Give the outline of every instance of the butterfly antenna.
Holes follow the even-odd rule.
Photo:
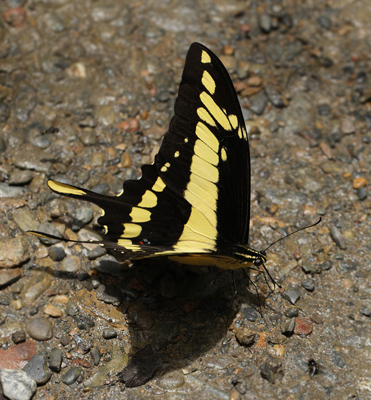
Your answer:
[[[321,222],[322,218],[320,217],[318,221],[308,226],[303,227],[295,231],[290,233],[287,235],[280,238],[269,245],[264,251],[265,252],[271,247],[281,240],[288,238],[288,237],[301,231],[315,226]],[[270,275],[264,265],[265,272],[266,271],[271,279]]]

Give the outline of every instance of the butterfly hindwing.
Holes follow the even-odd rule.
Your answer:
[[[153,165],[143,165],[141,179],[125,181],[122,194],[116,197],[100,195],[93,192],[49,180],[49,185],[55,192],[95,203],[102,209],[102,216],[97,220],[107,231],[102,245],[123,251],[126,257],[132,259],[164,255],[201,254],[222,255],[224,247],[233,244],[247,244],[248,238],[250,199],[250,167],[248,139],[238,99],[231,80],[221,61],[209,49],[195,42],[189,49],[172,120]]]

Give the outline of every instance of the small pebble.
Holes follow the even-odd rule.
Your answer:
[[[353,187],[354,189],[358,189],[365,186],[367,184],[367,180],[363,177],[358,177],[353,180]]]
[[[49,320],[42,318],[33,318],[35,319],[28,320],[26,323],[26,330],[30,337],[36,340],[42,341],[51,339],[53,335],[53,328]]]
[[[368,307],[364,306],[363,305],[360,309],[360,313],[365,316],[367,317],[371,317],[371,311]]]
[[[156,384],[161,388],[168,391],[173,391],[180,388],[185,385],[185,380],[183,374],[177,371],[172,371],[157,379]]]
[[[94,262],[94,267],[97,271],[115,276],[122,276],[124,270],[122,264],[117,261],[113,256],[108,255],[103,257],[102,257]]]
[[[80,366],[76,366],[69,369],[69,370],[62,375],[61,380],[63,383],[69,386],[76,382],[83,373],[84,373],[82,368]]]
[[[273,384],[277,381],[276,380],[283,377],[283,370],[281,366],[279,365],[272,365],[268,363],[265,363],[261,366],[260,371],[262,378]]]
[[[106,254],[106,250],[104,247],[97,245],[99,246],[97,246],[91,250],[89,250],[87,256],[89,260],[94,260],[98,258],[99,257],[101,257]]]
[[[81,268],[81,263],[79,257],[74,255],[70,255],[72,256],[68,256],[62,260],[58,266],[59,270],[68,274],[75,273]]]
[[[269,14],[264,13],[259,16],[259,25],[263,32],[268,33],[269,33],[272,27],[272,20]]]
[[[66,254],[63,247],[59,246],[53,246],[49,248],[48,249],[48,254],[50,258],[54,261],[62,261],[66,256]]]
[[[0,270],[0,287],[4,287],[13,283],[19,279],[22,275],[22,271],[21,268],[15,268],[11,269],[8,269]]]
[[[268,103],[268,98],[264,90],[261,90],[261,91],[249,97],[250,106],[250,110],[255,114],[257,115],[261,115],[264,111]]]
[[[330,30],[332,26],[331,19],[324,15],[320,15],[317,20],[321,27],[327,30]]]
[[[300,289],[298,288],[290,288],[283,293],[281,294],[282,298],[289,301],[291,304],[295,304],[300,297],[301,295]]]
[[[87,316],[80,314],[78,314],[75,318],[77,326],[80,330],[86,330],[95,326],[95,323],[93,319]]]
[[[135,387],[143,385],[150,380],[156,371],[158,367],[154,352],[149,345],[144,348],[138,351],[133,355],[125,369],[118,375],[120,381],[124,382],[127,387]],[[175,383],[171,384],[172,380],[170,377],[169,382],[169,386],[178,385]],[[179,378],[174,378],[174,380],[179,382]]]
[[[33,356],[23,369],[38,385],[44,385],[50,378],[51,374],[47,367],[47,363],[45,357],[42,355],[36,354],[38,355]]]
[[[101,357],[101,354],[98,348],[94,347],[90,352],[91,358],[92,356],[92,360],[94,364],[94,365],[98,365],[100,361]]]
[[[332,267],[332,262],[330,260],[326,260],[326,261],[319,265],[322,270],[326,271],[331,269]]]
[[[60,342],[64,347],[68,345],[71,341],[71,336],[67,334],[63,335],[62,335],[60,339]]]
[[[337,350],[333,350],[332,355],[332,362],[336,367],[343,368],[346,364],[343,357],[342,356]]]
[[[236,328],[235,331],[235,335],[236,339],[240,345],[245,346],[250,346],[254,344],[256,340],[257,335],[246,329],[242,328]]]
[[[12,341],[16,344],[18,344],[26,341],[26,332],[22,329],[20,329],[13,333],[11,337],[12,337]]]
[[[252,322],[256,321],[259,316],[258,312],[253,308],[251,307],[245,307],[241,310],[242,316],[243,314],[243,319],[245,319]]]
[[[315,287],[315,283],[313,279],[309,278],[302,281],[301,284],[305,290],[312,292],[313,291]]]
[[[21,264],[28,260],[30,256],[28,252],[28,247],[27,243],[23,237],[18,237],[7,240],[2,240],[0,243],[0,268],[12,268]],[[2,197],[0,192],[0,198]]]
[[[63,359],[62,352],[59,348],[55,347],[50,351],[50,353],[48,359],[49,367],[51,370],[58,373],[61,369],[62,359]]]
[[[79,307],[75,304],[73,302],[69,301],[66,308],[66,314],[70,316],[74,316],[78,314],[79,312]]]
[[[285,316],[288,318],[293,318],[298,316],[299,314],[299,310],[296,308],[292,308],[285,311]]]
[[[324,103],[317,106],[317,110],[319,114],[319,115],[323,116],[327,116],[331,114],[331,109],[329,104]]]
[[[8,369],[0,370],[0,381],[1,385],[2,393],[7,398],[11,400],[31,400],[37,388],[37,384],[26,372],[19,370]]]
[[[365,188],[366,187],[361,187],[357,189],[357,195],[360,201],[364,201],[367,197],[367,192]]]
[[[73,220],[72,229],[75,231],[80,230],[83,226],[87,224],[93,219],[94,215],[92,207],[86,206],[82,207],[77,207],[73,214]]]
[[[333,224],[330,228],[330,235],[335,244],[341,249],[344,250],[347,248],[345,244],[345,240],[344,236],[340,233],[339,229],[334,225]]]
[[[45,314],[46,314],[53,317],[61,317],[63,314],[62,310],[57,306],[49,303],[45,305],[43,310]]]
[[[280,108],[285,107],[287,102],[286,103],[284,99],[282,96],[279,92],[277,88],[271,85],[267,85],[265,88],[266,94],[267,94],[270,101],[274,106]]]
[[[103,330],[102,335],[104,339],[110,339],[115,338],[117,337],[117,333],[115,329],[111,328],[107,328]]]
[[[38,231],[53,235],[54,236],[58,237],[62,237],[61,233],[57,230],[53,224],[49,223],[42,223],[38,226],[37,231]],[[59,241],[53,239],[38,237],[41,243],[45,244],[46,245],[53,245],[57,243]]]
[[[312,321],[308,318],[302,318],[299,317],[295,318],[295,323],[294,332],[296,335],[300,335],[304,336],[308,335],[312,332],[313,326],[313,325]]]
[[[339,265],[339,269],[340,271],[344,271],[348,272],[355,271],[357,268],[355,263],[351,262],[340,262]]]
[[[101,284],[96,291],[96,295],[98,299],[108,304],[111,304],[117,306],[121,303],[122,299],[122,297],[121,293],[119,289],[112,285],[105,285]]]
[[[292,335],[294,331],[295,324],[295,320],[294,318],[290,318],[290,319],[286,321],[281,324],[281,333],[285,335]]]

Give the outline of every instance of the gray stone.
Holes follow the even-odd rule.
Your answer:
[[[259,16],[259,25],[263,32],[268,33],[269,33],[272,27],[272,20],[269,14],[263,13]]]
[[[14,186],[10,186],[6,183],[2,182],[0,182],[0,198],[12,198],[14,197],[19,198],[23,197],[24,193],[24,189],[22,187]]]
[[[63,247],[59,246],[53,246],[48,249],[48,254],[50,258],[54,261],[62,261],[66,256],[66,254]]]
[[[261,91],[249,97],[250,107],[250,109],[253,113],[257,115],[261,115],[264,111],[268,103],[268,98],[265,92],[266,91]]]
[[[181,388],[185,383],[184,375],[177,371],[172,371],[157,379],[156,384],[161,388],[168,391],[172,391]]]
[[[120,292],[116,287],[112,285],[108,286],[101,284],[96,291],[97,298],[102,301],[106,303],[111,304],[118,306],[121,302],[122,298],[122,296]]]
[[[365,188],[366,187],[361,187],[357,189],[357,194],[360,201],[362,201],[366,199],[367,197],[367,192]]]
[[[295,320],[294,318],[290,318],[290,319],[282,323],[281,328],[281,330],[282,334],[287,335],[292,335],[294,331],[295,324]]]
[[[17,370],[4,369],[0,371],[0,381],[3,394],[10,400],[30,400],[33,396],[36,391],[37,385],[35,381],[29,377],[26,372]]]
[[[331,19],[324,15],[320,15],[317,20],[321,27],[327,30],[330,30],[332,26]]]
[[[94,364],[94,365],[98,365],[100,361],[101,357],[101,356],[100,352],[98,348],[94,347],[90,352],[91,357]]]
[[[9,185],[15,186],[20,185],[24,185],[28,183],[32,180],[34,175],[31,171],[25,170],[15,170],[10,176],[8,181]]]
[[[276,107],[277,107],[281,108],[285,106],[285,103],[281,94],[281,93],[278,92],[277,88],[271,85],[267,85],[265,88],[265,90],[271,103]]]
[[[344,250],[346,249],[345,239],[343,235],[340,232],[338,228],[334,225],[333,224],[330,228],[330,235],[335,244],[341,249]]]
[[[45,357],[42,355],[36,354],[38,355],[33,356],[23,369],[38,385],[44,385],[50,378],[51,374],[47,367],[47,363]]]
[[[62,358],[63,360],[62,352],[59,348],[55,347],[51,350],[51,351],[49,355],[48,360],[49,367],[52,371],[56,372],[60,372],[61,368]]]
[[[110,339],[115,338],[117,337],[117,333],[115,329],[111,328],[107,328],[103,330],[102,334],[104,339]]]
[[[84,206],[76,209],[73,214],[74,221],[73,222],[72,228],[73,230],[77,230],[81,229],[81,228],[92,220],[94,215],[92,208],[88,206]]]
[[[77,256],[72,255],[63,259],[59,265],[59,270],[64,272],[67,273],[75,273],[80,269],[81,265],[80,260]]]
[[[62,237],[61,233],[57,230],[53,224],[49,223],[42,223],[38,226],[37,231],[49,234],[58,237]],[[56,244],[59,240],[39,237],[40,242],[46,245],[52,245]]]
[[[78,314],[79,310],[79,307],[74,303],[70,301],[69,301],[66,308],[66,314],[70,316],[74,316]]]
[[[371,311],[368,307],[364,306],[363,305],[360,309],[360,313],[365,316],[367,317],[371,317]]]
[[[355,264],[350,262],[340,262],[339,265],[339,269],[340,271],[344,271],[348,272],[355,271],[357,269]]]
[[[22,272],[21,268],[12,268],[14,269],[10,269],[0,270],[0,287],[6,286],[16,281],[21,277],[22,273]]]
[[[22,329],[20,329],[13,333],[11,337],[12,337],[12,341],[16,344],[20,343],[25,342],[26,338],[26,332]]]
[[[83,373],[83,371],[81,367],[73,367],[70,369],[62,375],[61,380],[63,383],[69,386],[76,382]]]
[[[298,288],[291,288],[287,290],[280,296],[285,299],[289,301],[291,304],[295,304],[300,297],[301,295],[300,289]]]
[[[241,311],[242,314],[244,319],[245,319],[252,322],[256,321],[259,316],[258,312],[253,308],[251,307],[243,307]]]
[[[313,279],[310,278],[303,280],[301,283],[304,289],[311,292],[313,291],[315,287],[315,283]]]
[[[101,258],[94,263],[94,268],[98,271],[103,273],[107,273],[114,276],[122,276],[124,272],[124,269],[121,263],[120,263],[112,256],[107,255],[107,256]]]
[[[30,337],[36,340],[42,341],[51,339],[53,335],[53,328],[51,323],[47,319],[43,318],[35,318],[26,322],[26,330]]]

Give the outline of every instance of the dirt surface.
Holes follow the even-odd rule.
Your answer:
[[[371,5],[368,0],[327,2],[307,1],[159,1],[137,2],[105,0],[92,1],[5,0],[0,2],[0,349],[0,368],[22,369],[34,354],[27,371],[39,384],[33,399],[242,399],[371,399],[370,205],[371,123]],[[250,137],[252,172],[252,200],[250,246],[261,250],[287,233],[323,218],[322,224],[286,239],[268,250],[267,268],[282,287],[269,296],[260,314],[255,289],[242,274],[235,274],[238,292],[235,297],[231,273],[224,273],[210,286],[216,269],[185,267],[162,259],[128,268],[98,249],[70,244],[45,245],[25,233],[28,229],[54,229],[73,238],[93,237],[99,211],[91,205],[54,195],[46,186],[48,177],[111,195],[121,192],[123,180],[139,177],[141,164],[152,162],[171,117],[187,49],[194,40],[204,44],[221,57],[237,88]],[[251,273],[262,297],[269,292],[266,280]],[[35,370],[42,370],[45,377],[36,379]],[[121,377],[126,385],[115,375],[126,367]]]

